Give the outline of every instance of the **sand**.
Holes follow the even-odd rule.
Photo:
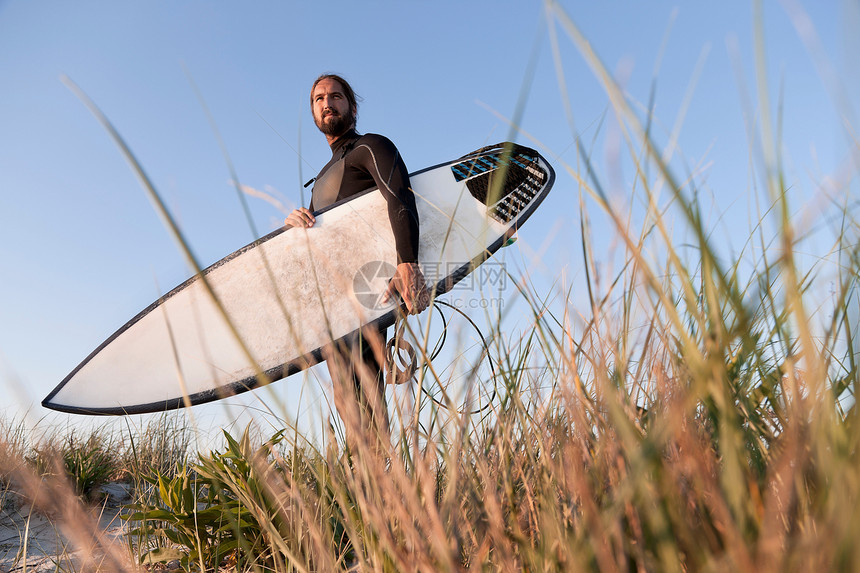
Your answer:
[[[113,483],[101,487],[98,496],[104,498],[101,503],[80,510],[87,512],[91,518],[82,520],[97,525],[97,531],[88,547],[78,547],[81,535],[74,532],[75,513],[66,511],[65,516],[47,514],[39,509],[33,501],[15,488],[11,487],[0,492],[0,572],[5,573],[21,572],[74,571],[88,570],[94,561],[98,564],[104,557],[104,550],[99,550],[107,544],[114,544],[120,551],[124,551],[126,524],[119,516],[123,504],[131,501],[129,495],[130,488],[127,484]],[[88,569],[81,569],[86,563]]]

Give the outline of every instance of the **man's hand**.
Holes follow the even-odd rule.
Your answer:
[[[397,266],[395,273],[382,297],[382,302],[388,302],[395,294],[399,294],[406,305],[409,314],[418,314],[427,308],[430,303],[430,294],[427,290],[424,277],[417,263],[402,263]]]
[[[315,222],[312,212],[306,208],[303,207],[292,211],[284,221],[284,226],[309,228],[313,226]]]

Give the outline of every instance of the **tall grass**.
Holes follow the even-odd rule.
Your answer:
[[[31,426],[25,418],[0,419],[0,570],[113,571],[129,569],[135,560],[105,530],[106,526],[116,528],[120,520],[109,520],[117,511],[116,503],[102,487],[111,482],[123,482],[133,486],[137,498],[145,500],[152,496],[152,491],[143,486],[142,474],[156,470],[174,473],[186,463],[192,435],[181,414],[172,413],[152,418],[148,424],[137,428],[110,423],[95,426],[88,431],[80,427],[51,426],[47,419]]]
[[[799,258],[803,238],[793,218],[777,146],[765,121],[760,140],[768,142],[762,170],[768,204],[738,257],[729,258],[706,225],[693,180],[682,185],[650,133],[651,121],[641,121],[567,14],[550,4],[551,12],[593,67],[623,125],[636,178],[629,202],[649,206],[640,228],[633,228],[626,213],[610,207],[604,183],[583,146],[576,165],[561,165],[584,197],[591,197],[613,225],[626,254],[609,281],[598,281],[589,211],[584,200],[581,220],[589,309],[578,309],[569,301],[553,305],[522,281],[519,294],[532,311],[533,323],[516,341],[504,336],[498,320],[491,345],[499,396],[488,416],[464,416],[416,398],[420,415],[401,417],[399,438],[388,451],[379,452],[374,437],[364,435],[348,448],[332,434],[318,450],[289,431],[255,448],[247,437],[226,436],[225,450],[201,456],[193,469],[210,497],[199,498],[212,520],[205,527],[231,549],[239,569],[261,571],[371,570],[382,571],[529,570],[673,571],[856,570],[860,564],[855,538],[859,481],[855,417],[857,322],[850,303],[858,272],[857,222],[850,211],[833,205],[839,219],[832,248],[809,269]],[[211,567],[224,556],[210,551],[199,568]],[[169,526],[174,515],[149,520],[140,512],[136,519]],[[657,186],[669,189],[671,204],[659,204]],[[343,424],[359,429],[355,412]],[[204,553],[189,546],[188,557]]]
[[[793,217],[772,127],[762,122],[764,187],[769,205],[737,258],[729,259],[708,228],[692,181],[681,184],[653,138],[650,121],[636,114],[570,18],[551,2],[548,11],[595,70],[622,124],[636,177],[629,202],[649,206],[640,228],[633,228],[626,214],[610,207],[602,178],[583,144],[576,165],[556,164],[571,176],[559,178],[557,193],[577,186],[583,199],[580,223],[588,307],[576,307],[570,298],[554,304],[523,280],[517,294],[531,311],[532,323],[516,340],[504,334],[500,316],[493,325],[491,351],[496,377],[475,382],[496,385],[499,394],[490,411],[475,415],[447,410],[416,394],[414,409],[395,408],[396,440],[384,435],[382,451],[376,437],[362,432],[358,410],[341,412],[354,438],[348,445],[334,430],[313,444],[290,426],[266,440],[224,433],[224,447],[187,459],[187,428],[167,424],[133,435],[124,466],[139,479],[137,501],[128,509],[130,558],[104,544],[112,568],[132,570],[139,563],[178,560],[187,570],[322,571],[598,570],[603,571],[812,571],[860,569],[858,544],[860,477],[856,407],[858,326],[854,300],[860,268],[857,223],[850,210],[833,206],[840,219],[831,249],[809,269],[797,257],[803,240]],[[609,280],[598,280],[591,221],[593,205],[611,221],[625,254]],[[0,480],[20,466],[26,450],[13,431],[0,441]],[[51,508],[77,507],[71,487],[48,486]],[[672,202],[661,205],[656,188],[668,188]],[[763,115],[768,114],[766,85],[760,87]],[[28,496],[40,496],[38,482],[29,480]],[[684,249],[677,247],[678,228],[686,239]]]

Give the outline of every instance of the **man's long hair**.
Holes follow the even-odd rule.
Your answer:
[[[355,127],[357,123],[358,113],[358,97],[349,83],[344,78],[337,74],[330,73],[326,73],[319,76],[312,85],[310,92],[310,100],[311,110],[313,114],[313,96],[314,90],[319,82],[325,79],[330,79],[338,82],[342,87],[349,104],[354,117],[354,123],[353,127]]]

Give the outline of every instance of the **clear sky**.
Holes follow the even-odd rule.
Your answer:
[[[385,134],[397,144],[411,171],[445,161],[484,145],[510,138],[535,146],[522,132],[511,135],[504,119],[513,116],[522,93],[529,94],[520,124],[554,163],[559,176],[551,195],[521,233],[517,254],[549,283],[562,274],[581,277],[578,189],[563,163],[576,164],[575,139],[563,106],[549,28],[554,25],[576,131],[588,143],[614,197],[623,202],[634,177],[628,169],[612,173],[619,134],[604,92],[565,30],[549,22],[543,2],[525,0],[316,2],[237,2],[190,0],[127,2],[0,0],[0,384],[6,416],[47,414],[37,403],[101,341],[162,293],[185,279],[189,270],[121,154],[100,125],[59,78],[65,74],[91,96],[122,134],[175,214],[199,259],[208,265],[277,226],[284,216],[270,203],[250,197],[257,235],[250,229],[230,181],[230,171],[206,114],[210,111],[241,183],[277,195],[287,209],[302,203],[301,182],[311,178],[330,156],[324,139],[314,128],[308,108],[309,85],[320,72],[335,71],[347,77],[361,96],[359,130]],[[728,239],[749,237],[748,211],[755,188],[744,98],[755,101],[753,9],[749,2],[604,1],[564,0],[557,5],[575,22],[636,105],[646,106],[654,80],[658,139],[664,142],[681,114],[678,157],[698,169],[698,182],[712,203],[714,227]],[[858,0],[764,2],[765,43],[774,111],[780,98],[789,182],[798,193],[797,210],[815,199],[817,183],[840,174],[848,154],[843,119],[854,122],[851,109],[836,101],[844,92],[857,112]],[[536,62],[531,83],[523,90],[533,53]],[[276,383],[289,401],[290,380]],[[839,82],[827,80],[831,65]]]

